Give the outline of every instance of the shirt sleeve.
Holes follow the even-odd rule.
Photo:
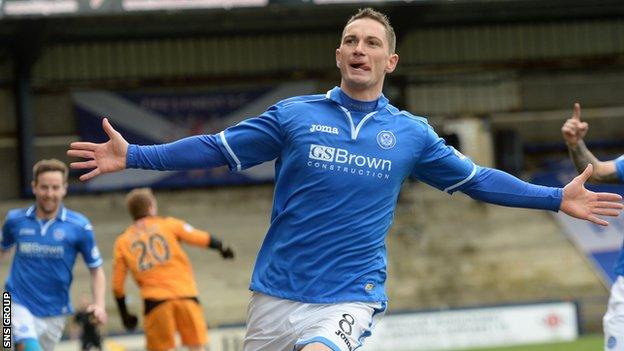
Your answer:
[[[450,193],[460,191],[477,200],[504,206],[551,210],[558,212],[562,198],[562,189],[536,185],[525,182],[507,173],[494,169],[479,167],[468,158],[453,148],[449,146],[428,126],[424,139],[425,143],[422,156],[411,174],[421,180],[437,188]]]
[[[283,143],[281,128],[277,119],[278,108],[274,106],[260,116],[248,119],[217,134],[197,136],[182,139],[172,143],[157,145],[129,145],[126,160],[127,168],[136,168],[162,170],[182,170],[210,168],[226,165],[233,171],[239,171],[276,158],[280,155]]]
[[[216,142],[227,159],[230,170],[240,171],[261,163],[275,159],[280,156],[284,143],[285,137],[278,118],[279,110],[277,106],[273,106],[260,116],[254,118],[248,119],[219,133]]]
[[[184,170],[210,168],[221,166],[226,164],[227,162],[216,142],[216,135],[202,135],[185,138],[171,143],[155,145],[129,145],[126,160],[126,164],[128,168],[136,168],[160,170]]]
[[[499,170],[479,167],[477,175],[460,190],[471,197],[478,200],[499,205],[513,207],[517,207],[558,211],[563,197],[563,190],[560,188],[547,187],[533,184],[523,181],[509,174]]]
[[[170,222],[172,223],[175,235],[180,240],[188,244],[201,247],[207,247],[210,241],[210,235],[208,232],[196,229],[191,225],[183,221],[172,218],[170,218]]]
[[[468,158],[452,147],[446,145],[445,141],[437,135],[431,127],[427,126],[425,129],[425,134],[422,139],[424,144],[418,160],[412,171],[411,175],[428,184],[446,192],[452,193],[468,182],[475,176],[477,169],[476,165]]]
[[[96,244],[95,240],[95,236],[93,232],[92,225],[88,222],[82,227],[83,231],[83,234],[79,243],[79,250],[81,253],[86,264],[90,268],[97,268],[103,264],[103,260],[101,257],[100,252]]]
[[[615,160],[616,169],[619,180],[624,182],[624,155],[621,156]]]
[[[112,276],[111,281],[113,293],[116,298],[121,297],[125,295],[125,281],[128,269],[128,267],[124,259],[120,239],[116,239],[114,246],[113,255]]]
[[[4,222],[0,232],[0,245],[3,250],[9,249],[9,248],[15,244],[15,239],[12,226],[11,220],[7,217]]]

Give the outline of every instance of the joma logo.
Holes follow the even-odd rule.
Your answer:
[[[312,124],[310,128],[310,132],[322,132],[327,133],[334,134],[338,135],[339,133],[338,129],[339,128],[322,125]]]

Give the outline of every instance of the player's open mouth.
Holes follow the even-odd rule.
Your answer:
[[[353,63],[349,66],[357,70],[364,71],[370,71],[370,67],[363,63]]]

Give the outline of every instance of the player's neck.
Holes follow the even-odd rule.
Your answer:
[[[343,92],[352,99],[365,102],[368,101],[372,101],[376,100],[381,96],[382,90],[382,85],[377,86],[373,87],[359,89],[354,87],[350,86],[343,81],[342,80],[340,87]]]
[[[341,101],[341,105],[346,108],[350,111],[355,112],[368,113],[374,111],[377,106],[379,99],[371,101],[364,101],[356,100],[352,98],[342,91],[339,92]]]
[[[140,227],[145,227],[146,223],[150,220],[148,219],[154,218],[154,215],[150,215],[152,214],[136,219],[134,222],[135,226]]]
[[[37,208],[36,211],[36,218],[38,219],[47,220],[45,221],[50,220],[56,218],[59,210],[59,208],[52,212],[45,212],[39,208]]]

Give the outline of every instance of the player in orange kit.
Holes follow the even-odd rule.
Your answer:
[[[218,250],[224,259],[232,259],[235,253],[218,239],[207,232],[195,229],[184,221],[170,217],[161,217],[157,215],[157,202],[151,190],[146,188],[132,190],[127,196],[128,209],[135,221],[116,240],[114,246],[112,283],[121,318],[126,329],[130,330],[136,328],[138,318],[128,312],[126,307],[124,285],[126,275],[129,269],[139,287],[144,301],[144,328],[147,341],[147,349],[151,351],[170,350],[175,348],[175,332],[179,332],[183,345],[192,350],[203,350],[207,340],[207,329],[198,297],[198,292],[189,259],[180,245],[180,241],[196,246]]]

